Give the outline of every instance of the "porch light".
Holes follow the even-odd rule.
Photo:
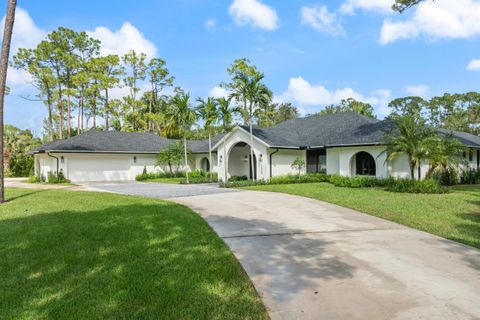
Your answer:
[[[244,157],[244,162],[248,162],[248,157],[246,154]]]
[[[136,163],[137,163],[137,158],[135,155],[133,158],[133,162]]]
[[[65,157],[61,156],[60,160],[63,165],[64,162],[64,158]]]
[[[220,163],[223,163],[223,156],[220,155],[219,160]]]
[[[263,154],[260,154],[259,157],[259,162],[262,162],[263,158]]]

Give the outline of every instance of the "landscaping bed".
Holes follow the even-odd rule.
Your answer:
[[[8,202],[0,206],[0,307],[0,319],[186,319],[267,319],[267,314],[259,298],[242,268],[224,243],[196,213],[185,207],[171,202],[112,194],[71,191],[20,189],[7,189],[6,195]]]

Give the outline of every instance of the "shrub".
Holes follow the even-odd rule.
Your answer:
[[[479,184],[480,182],[480,170],[477,170],[469,168],[463,172],[460,178],[461,183],[464,184]]]
[[[347,177],[336,175],[331,176],[329,182],[338,187],[360,188],[377,187],[384,187],[394,178],[380,179],[373,177],[363,176]]]
[[[432,193],[439,194],[448,192],[448,188],[444,186],[440,185],[439,181],[432,179],[421,180],[401,179],[392,179],[388,184],[386,190],[391,192],[414,193]]]
[[[201,170],[194,170],[189,173],[189,178],[200,178],[209,177],[209,173]],[[214,174],[213,172],[212,174]]]
[[[33,175],[29,176],[29,177],[27,181],[30,183],[40,183],[45,182],[45,177],[42,175]]]
[[[448,186],[454,185],[460,182],[460,179],[457,172],[455,168],[449,167],[443,173],[439,170],[435,170],[432,175],[432,179],[438,181],[441,185]]]
[[[59,170],[58,174],[54,172],[48,172],[48,177],[46,181],[46,182],[50,184],[69,183],[70,181],[64,177],[63,170]]]
[[[292,175],[292,174],[284,176],[273,177],[269,180],[270,184],[284,184],[307,183],[311,183],[328,182],[329,180],[329,176],[323,173],[309,173],[311,174],[296,175]]]
[[[34,174],[34,161],[33,157],[23,154],[16,154],[10,158],[9,165],[9,175],[12,177],[26,177],[30,176]]]
[[[228,180],[228,182],[231,182],[244,181],[248,180],[248,177],[246,176],[231,176]]]
[[[135,179],[138,181],[142,181],[154,179],[171,178],[180,177],[185,177],[185,173],[183,172],[172,173],[166,172],[159,172],[147,173],[145,169],[142,174],[137,175]]]

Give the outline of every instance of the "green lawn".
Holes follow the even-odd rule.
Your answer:
[[[267,315],[263,305],[240,265],[223,242],[199,216],[188,208],[170,202],[111,194],[50,190],[7,189],[8,202],[0,207],[0,319],[240,319],[266,319]]]
[[[270,185],[250,187],[246,188],[252,190],[261,190],[294,194],[325,201],[358,210],[376,216],[393,221],[449,239],[480,248],[480,185],[452,187],[452,192],[445,194],[412,194],[388,192],[378,188],[346,188],[336,187],[327,183],[313,183],[310,184]]]

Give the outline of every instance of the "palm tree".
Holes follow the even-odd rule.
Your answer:
[[[218,115],[219,119],[222,123],[223,132],[226,134],[228,131],[233,119],[233,115],[232,110],[230,107],[230,100],[223,97],[217,99],[218,109]],[[223,147],[224,153],[223,157],[224,161],[224,165],[225,183],[227,182],[227,176],[228,172],[227,165],[228,165],[226,149],[226,140],[224,136],[223,143]]]
[[[387,155],[387,160],[393,160],[399,156],[405,154],[408,158],[411,180],[415,179],[414,175],[415,167],[418,167],[418,178],[420,181],[421,175],[420,168],[421,160],[426,158],[428,154],[428,144],[433,142],[434,133],[430,128],[426,127],[425,120],[408,115],[395,118],[395,126],[392,132],[386,136],[386,141],[387,147],[386,151]]]
[[[190,103],[190,95],[182,92],[178,92],[171,100],[171,107],[167,111],[166,117],[166,121],[167,127],[169,127],[168,131],[170,131],[174,128],[176,128],[180,131],[183,136],[184,152],[184,162],[186,173],[186,182],[189,183],[188,170],[187,145],[186,137],[189,130],[196,120],[196,115],[195,111],[191,108]]]
[[[427,152],[428,152],[427,157],[429,163],[429,167],[428,171],[426,175],[427,178],[431,177],[432,173],[437,169],[442,173],[446,171],[449,166],[456,166],[464,164],[467,162],[463,155],[466,152],[468,152],[468,148],[462,143],[456,139],[453,138],[452,134],[448,134],[442,137],[436,137],[433,142],[429,144]]]
[[[15,16],[16,0],[8,0],[7,11],[5,21],[0,61],[0,203],[4,203],[4,174],[3,139],[4,117],[4,99],[6,91],[6,82],[11,40]]]
[[[197,107],[198,116],[204,120],[204,128],[208,131],[209,147],[209,160],[210,166],[212,166],[211,137],[211,132],[212,126],[218,122],[219,115],[218,110],[217,100],[211,97],[206,100],[200,98],[196,99],[199,104]],[[210,180],[213,181],[212,171],[211,169],[209,173],[210,176]]]

